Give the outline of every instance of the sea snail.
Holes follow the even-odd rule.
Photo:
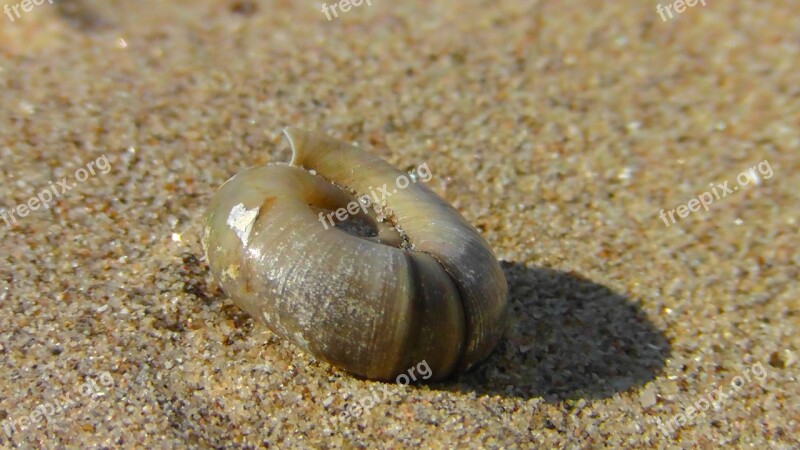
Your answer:
[[[504,332],[507,315],[507,286],[504,274],[487,242],[456,210],[420,182],[394,183],[407,175],[380,158],[325,135],[288,128],[284,131],[294,152],[291,164],[279,163],[247,169],[228,180],[214,196],[206,216],[202,241],[211,272],[234,302],[251,316],[264,322],[272,331],[322,360],[358,376],[388,381],[424,360],[430,365],[435,380],[464,372],[489,355]],[[336,214],[349,206],[347,220],[338,224]],[[384,192],[372,203],[364,198],[378,190]],[[353,202],[372,204],[357,211]]]

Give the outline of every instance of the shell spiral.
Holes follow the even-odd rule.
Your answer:
[[[214,196],[205,219],[203,243],[210,269],[226,293],[248,314],[265,323],[275,333],[322,360],[360,376],[380,380],[390,380],[423,360],[429,364],[434,380],[464,372],[490,354],[504,331],[507,314],[507,286],[504,274],[487,242],[455,209],[420,182],[413,182],[369,208],[363,207],[348,220],[333,227],[321,219],[385,185],[391,189],[400,176],[407,175],[380,158],[325,135],[290,128],[285,130],[293,151],[291,164],[273,164],[247,169],[227,181]]]

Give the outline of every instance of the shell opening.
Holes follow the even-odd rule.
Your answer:
[[[382,215],[374,209],[373,205],[368,205],[351,196],[351,201],[343,204],[321,204],[309,203],[309,207],[315,215],[319,217],[326,229],[335,229],[363,239],[371,240],[377,243],[397,248],[405,248],[409,245],[401,232],[390,221],[382,220]]]

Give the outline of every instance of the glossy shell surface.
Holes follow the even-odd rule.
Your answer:
[[[434,379],[441,379],[467,370],[490,354],[504,331],[507,313],[507,289],[505,277],[489,245],[455,209],[416,179],[400,190],[395,187],[397,178],[408,175],[374,155],[322,134],[286,129],[293,151],[292,164],[273,164],[244,170],[225,183],[213,198],[205,221],[203,244],[212,273],[237,305],[275,332],[316,357],[359,376],[388,381],[423,360],[430,365]],[[334,213],[352,206],[346,221],[338,221]],[[390,197],[373,195],[382,186],[389,186]],[[355,210],[353,202],[363,206]]]

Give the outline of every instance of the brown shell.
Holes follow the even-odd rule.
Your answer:
[[[465,371],[491,353],[504,331],[507,313],[507,287],[505,277],[489,245],[455,209],[425,186],[374,155],[321,134],[286,129],[294,153],[291,165],[275,164],[244,170],[225,183],[213,198],[205,223],[203,245],[212,272],[236,304],[274,331],[316,357],[355,374],[372,379],[390,380],[423,360],[430,365],[435,380]],[[352,203],[386,185],[390,195],[370,207],[364,206],[337,225],[319,219]],[[396,180],[403,175],[411,181],[406,188],[396,189]]]

